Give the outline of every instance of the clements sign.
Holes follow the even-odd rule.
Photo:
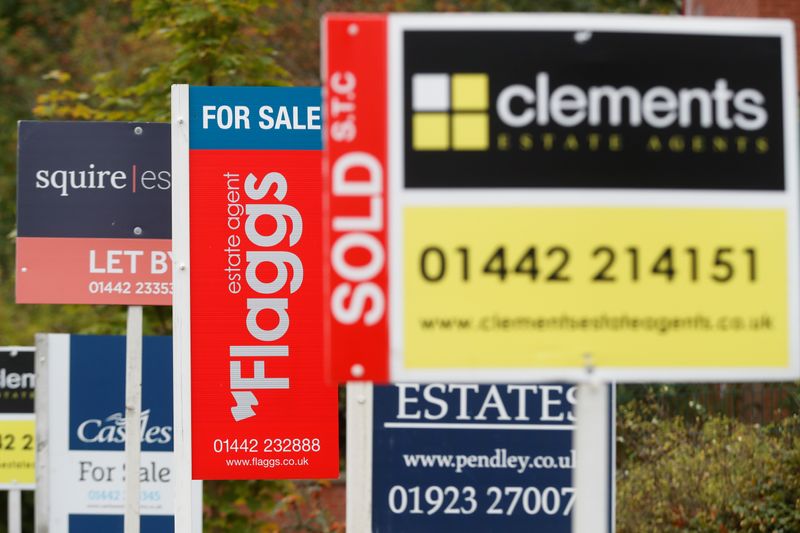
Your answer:
[[[737,128],[751,132],[763,128],[768,121],[768,113],[764,107],[765,97],[759,90],[748,88],[732,91],[726,78],[716,80],[713,90],[704,88],[684,88],[677,91],[663,85],[652,87],[643,93],[632,86],[591,86],[585,89],[573,84],[566,84],[551,88],[549,73],[538,73],[534,86],[516,84],[505,87],[498,95],[496,105],[498,115],[505,125],[518,128],[532,125],[547,126],[551,121],[559,126],[572,127],[585,123],[591,126],[607,125],[617,127],[625,123],[632,127],[648,126],[659,129],[675,126],[686,128],[697,126],[706,129],[714,127],[725,130]]]
[[[507,342],[509,351],[524,358],[566,349],[573,340],[471,331],[458,335],[455,329],[508,313],[515,302],[528,301],[508,283],[492,288],[471,278],[473,268],[501,276],[529,271],[538,288],[547,255],[555,263],[546,280],[564,283],[551,293],[557,304],[571,301],[564,294],[591,294],[599,285],[583,286],[580,276],[582,220],[605,235],[604,242],[630,242],[629,228],[654,235],[663,229],[669,262],[677,242],[690,233],[669,222],[666,207],[675,207],[682,222],[701,214],[717,221],[700,225],[714,233],[722,256],[742,233],[723,220],[734,196],[750,207],[795,209],[794,185],[796,162],[796,87],[794,29],[787,21],[705,19],[689,22],[663,17],[540,15],[354,15],[330,15],[324,22],[326,233],[326,356],[330,375],[336,380],[407,381],[452,378],[457,382],[473,379],[471,364],[501,381],[523,378],[498,366],[520,367],[517,361],[500,363],[497,348]],[[506,264],[506,244],[524,228],[563,228],[558,246],[540,248],[547,236],[526,236],[527,253]],[[619,254],[606,246],[595,249],[594,260],[610,253],[609,263],[589,283],[613,280],[604,274],[619,267]],[[653,300],[641,284],[630,296],[637,305]],[[619,299],[582,298],[605,310]],[[757,203],[750,191],[768,191],[774,202]],[[476,249],[492,260],[475,267]],[[438,331],[427,330],[433,316],[444,325]],[[705,300],[673,296],[684,306]],[[567,225],[559,221],[568,208],[574,210]],[[551,294],[529,286],[538,299]],[[485,360],[472,359],[469,350],[480,351]],[[454,349],[459,338],[468,346]]]
[[[782,42],[779,36],[689,35],[661,33],[537,31],[425,31],[410,29],[401,32],[404,88],[400,102],[404,123],[403,143],[405,184],[412,188],[459,187],[546,187],[722,189],[782,190],[784,185]]]
[[[536,74],[533,84],[511,84],[499,90],[494,105],[500,128],[543,130],[543,149],[554,150],[557,136],[545,131],[548,126],[570,129],[582,126],[594,128],[649,128],[653,130],[699,128],[703,130],[715,129],[724,132],[735,129],[745,133],[761,130],[767,124],[768,116],[764,93],[752,88],[731,90],[727,79],[717,79],[711,88],[700,87],[673,89],[660,84],[643,91],[629,85],[621,86],[601,85],[584,88],[574,84],[552,85],[549,72]],[[458,151],[485,151],[491,148],[489,109],[490,77],[485,73],[427,73],[412,75],[412,146],[415,151],[453,150]],[[574,133],[564,132],[564,150],[575,151],[580,148],[578,137]],[[769,148],[767,137],[756,137],[754,143],[757,152],[764,154]],[[497,148],[509,150],[509,134],[504,132],[497,135]],[[596,151],[599,147],[600,136],[596,132],[585,135],[591,140],[590,149]],[[534,150],[533,137],[527,136],[518,148]],[[621,136],[613,133],[611,148],[621,152]],[[689,148],[697,152],[696,144]],[[668,147],[674,149],[674,140]]]

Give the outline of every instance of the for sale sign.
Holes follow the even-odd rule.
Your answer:
[[[496,384],[490,385],[433,383],[375,386],[362,402],[351,402],[347,422],[356,426],[351,436],[356,448],[365,442],[370,444],[352,455],[356,468],[347,474],[351,497],[360,489],[351,485],[368,484],[363,493],[371,494],[372,506],[354,504],[348,517],[371,525],[369,530],[378,533],[403,532],[480,531],[527,532],[532,531],[569,532],[576,498],[573,480],[576,458],[573,440],[577,386],[562,384]],[[613,451],[613,407],[608,411],[609,445]],[[613,499],[608,500],[609,531],[613,530]],[[613,495],[613,466],[608,477],[609,495]],[[369,471],[360,477],[357,467],[364,463]]]
[[[48,526],[51,530],[71,533],[122,532],[126,477],[125,458],[125,336],[46,335],[37,340],[41,351],[40,372],[42,393],[37,432],[45,437],[38,451],[38,491],[43,491]],[[172,394],[172,345],[170,337],[143,337],[142,357],[141,465],[138,473],[141,484],[141,531],[148,533],[172,533],[174,529],[174,470]],[[194,497],[192,512],[200,525],[201,497],[198,492]]]
[[[800,373],[797,331],[789,326],[798,319],[798,187],[796,69],[793,25],[788,21],[545,15],[394,15],[332,15],[325,20],[326,149],[327,219],[326,352],[333,378],[393,381],[570,379],[593,365],[602,378],[622,380],[730,380],[795,379]]]
[[[35,485],[35,428],[34,405],[36,378],[34,370],[35,352],[33,347],[0,346],[0,489],[33,489]]]
[[[172,292],[170,199],[171,181],[169,124],[151,123],[75,122],[45,122],[23,121],[19,123],[18,170],[16,302],[23,303],[170,305]]]
[[[325,383],[322,354],[322,258],[321,105],[319,88],[246,88],[176,87],[172,102],[177,108],[177,121],[175,135],[189,142],[176,147],[174,230],[177,263],[175,322],[186,325],[175,340],[180,359],[191,371],[190,381],[181,381],[181,387],[190,387],[192,472],[195,479],[253,479],[338,477],[338,403],[336,386]]]

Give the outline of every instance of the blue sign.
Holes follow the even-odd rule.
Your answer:
[[[320,87],[300,87],[287,90],[283,87],[204,87],[190,86],[189,91],[190,98],[189,137],[190,149],[281,150],[321,150],[321,130],[322,126],[321,91]]]
[[[576,501],[571,479],[576,459],[572,443],[577,387],[559,384],[521,385],[422,384],[402,384],[373,388],[373,420],[372,529],[374,533],[468,531],[495,532],[571,532],[571,512]],[[613,415],[609,411],[609,424],[613,424]]]
[[[71,398],[69,408],[70,430],[70,450],[124,451],[125,433],[125,337],[113,336],[82,336],[72,335],[71,340],[70,381]],[[172,430],[173,406],[172,385],[172,337],[143,337],[141,451],[173,451]]]
[[[124,450],[126,434],[125,420],[126,340],[124,336],[50,335],[48,339],[48,410],[49,414],[48,473],[51,497],[50,510],[50,530],[73,533],[116,532],[123,533],[126,470]],[[141,439],[140,490],[141,526],[143,533],[172,533],[174,528],[172,349],[172,337],[143,337]]]

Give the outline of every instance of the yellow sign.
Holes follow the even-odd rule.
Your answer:
[[[0,420],[0,486],[9,487],[19,485],[35,485],[35,421],[32,416],[30,419]]]
[[[785,209],[705,208],[541,208],[437,206],[403,207],[402,218],[404,265],[402,303],[404,365],[408,369],[548,368],[583,367],[587,353],[598,368],[623,367],[789,368],[787,226]]]

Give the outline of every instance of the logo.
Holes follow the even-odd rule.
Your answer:
[[[463,151],[484,151],[489,149],[489,76],[484,73],[462,73],[450,74],[436,73],[432,74],[415,74],[412,78],[412,105],[413,111],[412,126],[413,150],[426,151],[456,150]]]
[[[137,169],[137,165],[132,165],[129,173],[125,170],[107,170],[97,169],[95,163],[90,163],[87,169],[77,170],[58,169],[54,170],[41,169],[36,172],[36,189],[53,189],[59,192],[59,196],[66,197],[73,191],[85,189],[102,189],[125,190],[130,183],[132,193],[137,193],[137,187],[146,190],[169,190],[171,186],[171,172],[166,170]]]
[[[784,186],[782,51],[779,37],[751,39],[735,36],[705,36],[595,32],[589,41],[576,44],[574,32],[544,31],[405,31],[403,38],[403,169],[406,188],[598,188],[782,190]]]
[[[125,418],[121,412],[117,412],[103,419],[88,419],[79,424],[76,430],[77,438],[84,443],[102,443],[106,444],[113,443],[117,444],[124,443],[126,435]],[[173,426],[149,426],[150,409],[142,411],[140,420],[141,442],[148,444],[166,444],[172,441]]]
[[[32,372],[17,373],[19,372],[8,371],[4,368],[0,368],[0,389],[8,389],[15,390],[20,388],[33,390],[35,387],[35,374]]]

